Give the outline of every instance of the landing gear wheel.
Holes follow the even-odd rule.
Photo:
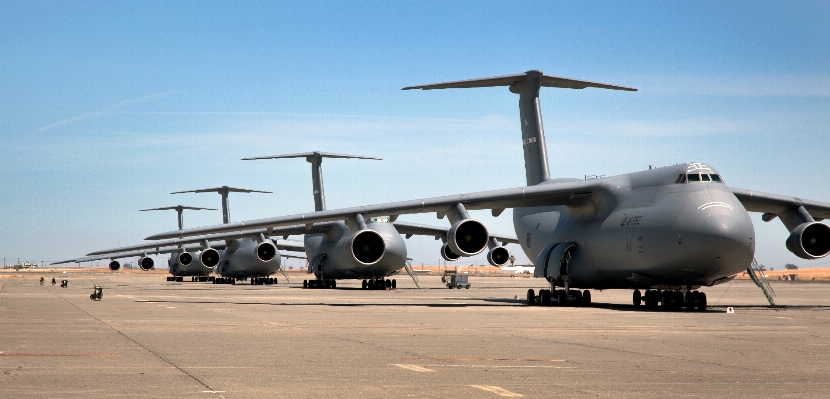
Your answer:
[[[308,288],[308,280],[304,280],[303,283],[303,288]]]
[[[384,284],[386,288],[390,288],[392,287],[392,283],[391,280],[387,279],[386,279],[384,283]]]
[[[640,291],[641,290],[636,289],[638,290],[634,290],[633,295],[633,305],[638,307],[641,305],[642,301],[642,295]]]
[[[396,281],[397,280],[393,279],[391,281],[391,288],[395,289],[396,287]]]
[[[539,291],[540,305],[543,306],[549,306],[551,302],[550,300],[551,298],[551,292],[548,290],[544,289]]]
[[[367,280],[364,279],[362,282],[362,286],[361,284],[362,289],[367,289]]]
[[[572,290],[571,293],[573,300],[575,306],[581,306],[582,304],[582,295],[581,291],[577,290]]]
[[[535,304],[535,300],[536,298],[535,293],[533,289],[528,289],[526,299],[527,300],[526,304],[529,306],[531,306]]]
[[[670,306],[671,302],[670,296],[668,296],[672,293],[668,292],[662,292],[662,294],[660,297],[660,307],[667,311]]]
[[[591,305],[592,300],[590,291],[589,290],[585,290],[583,293],[583,297],[582,298],[583,302],[583,306],[587,306]]]
[[[336,280],[332,280],[331,288],[336,288]]]
[[[555,296],[557,300],[557,305],[560,306],[564,306],[566,302],[567,298],[566,294],[564,290],[556,290],[555,292]]]
[[[706,294],[702,292],[700,292],[698,296],[699,300],[698,306],[697,309],[699,311],[705,311],[707,306],[707,301]]]

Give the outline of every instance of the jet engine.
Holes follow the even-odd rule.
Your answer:
[[[201,252],[200,259],[203,265],[207,267],[215,267],[219,262],[221,257],[218,251],[212,248],[209,248]]]
[[[462,256],[472,256],[481,253],[487,246],[489,238],[489,234],[485,226],[479,221],[472,219],[464,219],[456,222],[447,232],[447,241],[449,248],[456,254]]]
[[[115,260],[112,260],[109,264],[109,268],[111,271],[115,271],[119,270],[121,266],[119,262]]]
[[[351,246],[351,255],[353,259],[362,264],[367,266],[377,263],[384,255],[386,248],[386,244],[380,234],[372,230],[365,229],[353,234]]]
[[[183,252],[179,254],[178,258],[178,262],[183,266],[187,266],[192,262],[193,258],[193,257],[190,253],[186,252]]]
[[[487,255],[488,262],[493,266],[501,266],[508,262],[510,256],[509,252],[506,248],[502,246],[498,246],[490,250]]]
[[[140,257],[138,261],[139,265],[142,270],[146,271],[150,270],[154,268],[154,262],[152,258],[148,257]]]
[[[446,261],[454,261],[460,258],[460,256],[455,253],[449,248],[449,244],[443,244],[441,248],[441,254],[442,258]]]
[[[787,249],[797,256],[803,259],[816,259],[826,257],[830,251],[830,226],[817,222],[807,222],[799,225],[792,231],[786,242]]]
[[[265,241],[260,243],[256,247],[255,253],[258,259],[264,262],[269,262],[275,257],[277,253],[277,249],[275,245],[270,241]]]

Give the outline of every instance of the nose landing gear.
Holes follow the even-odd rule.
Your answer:
[[[395,279],[363,279],[361,286],[362,289],[372,289],[383,290],[388,288],[391,289],[395,289],[397,284]]]

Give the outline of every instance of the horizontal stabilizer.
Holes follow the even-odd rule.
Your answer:
[[[224,191],[230,192],[251,193],[271,193],[273,192],[255,190],[224,186],[220,187],[202,189],[190,190],[174,192],[170,194],[189,193],[202,193],[215,192],[220,193]]]
[[[290,154],[268,156],[254,157],[244,158],[241,160],[254,160],[269,159],[292,158],[304,158],[318,156],[322,158],[335,158],[358,159],[381,160],[383,159],[379,158],[344,154],[339,154],[322,152],[318,152],[310,152]]]
[[[187,210],[217,210],[213,208],[194,207],[177,205],[178,206],[173,206],[157,208],[143,209],[138,211],[145,211],[166,210],[180,210],[178,209]]]
[[[439,83],[406,87],[401,90],[421,89],[424,90],[454,88],[471,88],[501,86],[509,86],[520,83],[529,77],[539,77],[541,82],[541,86],[546,87],[577,89],[583,89],[589,87],[615,90],[636,91],[638,89],[627,87],[607,84],[548,75],[544,75],[541,71],[536,70],[532,70],[523,74],[509,75],[475,79]]]

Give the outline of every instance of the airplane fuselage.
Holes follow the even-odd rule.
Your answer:
[[[208,276],[213,270],[213,269],[202,264],[199,256],[201,252],[196,252],[191,255],[193,255],[193,259],[191,263],[187,265],[183,265],[178,261],[179,255],[178,253],[173,253],[168,260],[169,272],[174,276]]]
[[[577,244],[568,265],[567,277],[571,287],[600,289],[621,288],[674,288],[708,286],[719,283],[748,268],[753,259],[755,246],[753,225],[745,208],[724,183],[712,181],[707,177],[718,173],[706,165],[690,163],[655,169],[602,179],[589,198],[578,206],[562,206],[519,208],[514,209],[514,226],[524,252],[534,262],[542,250],[550,244],[570,242]],[[688,174],[705,175],[709,181],[687,181]],[[547,182],[564,181],[559,179]]]
[[[250,239],[244,238],[239,239],[228,240],[226,248],[219,251],[221,256],[219,264],[216,267],[216,273],[225,278],[236,278],[267,277],[280,271],[281,257],[278,250],[271,261],[263,261],[256,256],[256,250],[257,242]]]
[[[383,239],[385,246],[385,251],[381,259],[374,263],[369,265],[358,262],[351,254],[352,230],[345,222],[332,222],[325,225],[323,233],[307,234],[303,237],[310,269],[318,267],[324,279],[362,279],[383,278],[403,268],[407,257],[406,246],[401,236],[391,223],[379,222],[373,222],[367,223],[366,227],[378,233]],[[326,254],[326,258],[322,259],[319,266],[314,264],[320,254]]]

